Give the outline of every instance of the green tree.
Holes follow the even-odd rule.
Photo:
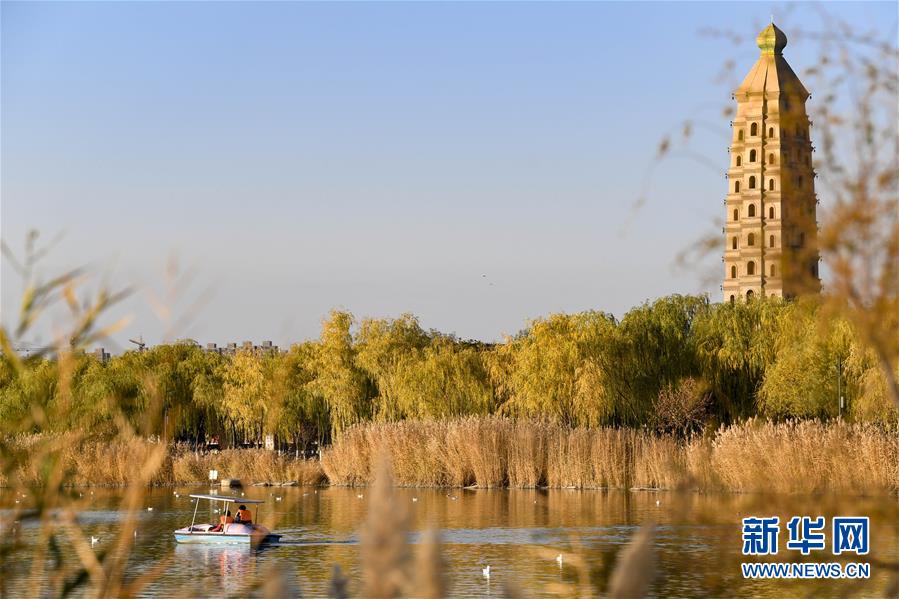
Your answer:
[[[771,418],[818,418],[835,417],[839,412],[838,388],[841,384],[843,396],[855,395],[858,380],[848,368],[840,374],[839,365],[846,362],[851,350],[852,333],[846,320],[836,320],[823,315],[816,301],[810,299],[785,305],[773,343],[776,352],[774,361],[766,367],[758,395],[760,413]],[[841,375],[843,382],[837,383]]]
[[[259,441],[265,433],[265,425],[268,415],[269,406],[274,404],[275,382],[273,376],[277,358],[269,355],[260,356],[251,351],[239,351],[225,363],[222,376],[223,382],[222,417],[237,438],[232,441]]]
[[[494,405],[493,391],[481,351],[475,344],[460,342],[454,336],[434,334],[429,344],[422,350],[409,353],[399,361],[398,376],[398,404],[403,415],[418,418],[433,418],[490,413]]]
[[[111,360],[108,367],[112,371],[124,370],[139,379],[141,395],[137,402],[153,419],[151,430],[170,439],[190,439],[198,442],[210,427],[214,429],[219,425],[216,415],[221,413],[222,384],[221,371],[225,360],[217,354],[204,351],[194,343],[178,343],[156,346],[145,352],[131,351]]]
[[[857,383],[852,393],[847,396],[847,407],[852,418],[858,421],[868,421],[894,425],[899,424],[899,407],[893,402],[889,386],[875,352],[863,342],[853,342],[844,365],[844,372]],[[895,378],[899,380],[899,363],[895,368]]]
[[[662,390],[676,384],[683,378],[696,376],[699,369],[693,332],[694,322],[707,314],[710,308],[706,297],[673,295],[634,308],[625,314],[617,328],[614,340],[602,355],[604,378],[609,393],[616,398],[618,422],[637,425],[645,423],[652,419],[653,407]]]
[[[428,334],[422,330],[417,319],[412,314],[404,314],[395,320],[377,319],[367,319],[362,321],[355,342],[356,353],[355,362],[374,382],[377,388],[375,416],[385,420],[395,420],[409,415],[415,412],[402,388],[408,366],[422,360],[424,351],[430,340]]]
[[[70,428],[81,428],[85,430],[94,430],[103,425],[112,422],[116,415],[120,415],[134,428],[139,427],[147,411],[148,405],[147,395],[144,390],[143,367],[127,355],[110,359],[106,364],[89,356],[83,359],[83,367],[71,385],[74,402],[67,415],[71,421],[66,425]]]
[[[370,419],[373,413],[372,399],[374,395],[374,386],[363,370],[356,365],[357,350],[354,346],[351,331],[353,317],[350,313],[334,310],[323,324],[320,340],[312,357],[312,367],[316,377],[311,389],[325,401],[329,409],[331,425],[333,435],[358,422]]]
[[[533,321],[530,327],[498,347],[490,364],[490,372],[498,393],[506,400],[502,410],[512,414],[542,417],[568,424],[595,424],[607,421],[616,411],[616,407],[605,383],[609,373],[603,353],[615,338],[615,320],[611,315],[590,311],[572,315],[558,314]]]
[[[723,421],[727,422],[756,415],[757,394],[767,368],[775,360],[776,344],[780,329],[780,320],[787,303],[775,298],[758,298],[748,302],[722,303],[701,314],[694,325],[694,341],[701,378],[709,384],[713,393],[714,409]]]
[[[34,411],[45,412],[49,409],[57,393],[59,377],[57,361],[40,358],[27,360],[21,372],[16,371],[5,355],[0,355],[0,420],[5,428],[9,429],[16,423],[29,421]],[[31,430],[20,432],[35,432]]]
[[[310,342],[294,345],[288,353],[278,358],[273,379],[277,388],[275,393],[276,401],[270,409],[270,426],[272,431],[281,438],[293,442],[298,452],[307,447],[313,441],[323,444],[330,432],[330,416],[328,407],[322,396],[315,392],[315,381],[313,368],[316,344]]]

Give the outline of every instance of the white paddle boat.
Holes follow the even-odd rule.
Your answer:
[[[277,541],[281,536],[273,534],[265,527],[257,523],[258,513],[258,505],[265,501],[228,496],[210,495],[193,495],[189,496],[196,499],[196,504],[191,525],[174,531],[176,541],[180,543],[227,544],[248,544],[254,547],[266,542]],[[238,522],[223,524],[220,529],[216,524],[196,523],[198,509],[201,500],[205,500],[222,503],[221,514],[225,514],[230,503],[256,505],[256,512],[251,523],[242,523]]]

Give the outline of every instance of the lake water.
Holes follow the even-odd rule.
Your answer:
[[[639,491],[396,489],[395,500],[409,511],[414,545],[420,532],[430,526],[439,527],[453,597],[501,597],[505,581],[514,581],[528,596],[550,596],[564,584],[574,594],[580,571],[568,563],[560,567],[553,557],[559,553],[582,556],[594,589],[604,589],[617,554],[642,522],[656,522],[657,578],[652,588],[654,596],[745,596],[749,597],[865,594],[879,597],[885,590],[890,576],[882,562],[899,563],[899,501],[895,497],[839,499],[824,497],[763,497],[755,495],[708,495]],[[250,578],[275,564],[305,597],[325,596],[333,566],[338,563],[350,579],[350,590],[358,589],[359,563],[358,529],[367,515],[368,489],[324,488],[247,488],[245,496],[267,500],[260,512],[260,522],[284,536],[282,544],[258,550],[236,548],[176,545],[171,531],[190,522],[194,506],[187,493],[208,492],[208,488],[178,488],[179,498],[171,488],[148,491],[145,502],[153,511],[141,511],[139,535],[129,568],[130,577],[148,572],[162,561],[164,565],[141,592],[146,596],[241,596]],[[871,516],[871,559],[851,557],[848,561],[872,561],[872,579],[862,585],[852,581],[744,581],[741,574],[741,517],[778,515],[783,523],[793,515],[826,516],[861,515]],[[90,508],[81,517],[86,533],[100,537],[95,552],[112,539],[122,516],[116,510],[121,492],[94,489]],[[14,596],[25,587],[29,574],[28,561],[20,560],[4,565],[5,589]],[[779,561],[837,561],[828,548],[807,558],[785,548],[786,530],[782,531]],[[198,520],[216,521],[217,515],[203,501]],[[37,527],[25,525],[21,532],[26,544],[36,539]],[[0,492],[2,507],[9,508],[12,497]],[[491,565],[491,579],[483,578],[482,567]]]

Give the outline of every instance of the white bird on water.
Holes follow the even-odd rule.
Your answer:
[[[275,501],[282,501],[282,497],[281,496],[277,496],[276,498],[275,496]]]
[[[95,536],[91,536],[91,544],[92,546],[96,544],[100,541],[100,538]]]
[[[556,560],[560,568],[563,566],[563,556],[561,553],[557,555]]]
[[[147,511],[150,512],[154,511],[153,510],[153,507],[147,507]]]
[[[656,500],[656,506],[659,506],[660,504],[660,500]]]
[[[489,580],[490,578],[490,565],[487,565],[486,567],[482,569],[482,571],[483,577]]]
[[[412,500],[412,502],[417,502],[418,500],[418,498],[417,497],[413,497]]]
[[[357,494],[357,498],[359,499],[363,499],[364,495],[362,494]]]

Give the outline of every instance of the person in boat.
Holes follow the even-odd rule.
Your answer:
[[[247,509],[245,505],[240,505],[236,515],[235,522],[243,524],[248,525],[252,524],[252,517],[251,512]]]
[[[230,510],[227,510],[220,518],[220,523],[208,530],[211,532],[223,532],[225,525],[233,523],[235,521],[231,514]]]

